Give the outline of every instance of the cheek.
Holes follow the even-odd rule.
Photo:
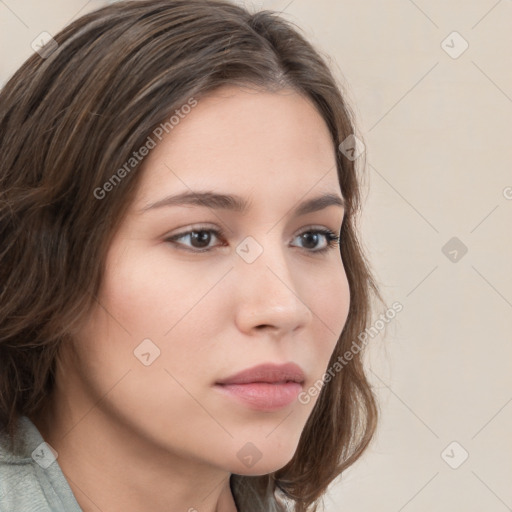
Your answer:
[[[192,311],[214,284],[218,277],[185,270],[179,263],[174,262],[161,250],[156,251],[131,249],[123,251],[122,259],[114,260],[108,265],[102,293],[106,305],[116,312],[116,320],[132,333],[132,337],[154,337],[161,340],[171,337],[173,331]]]
[[[213,351],[216,345],[216,331],[227,322],[227,309],[222,307],[223,287],[225,283],[217,283],[225,271],[221,268],[213,272],[207,267],[202,271],[192,271],[192,266],[173,261],[162,251],[139,250],[131,249],[122,251],[122,258],[112,259],[108,265],[100,300],[109,314],[96,330],[100,338],[108,329],[112,334],[112,347],[110,351],[118,357],[124,352],[125,362],[137,371],[141,365],[133,355],[147,338],[156,346],[155,352],[160,354],[151,367],[169,371],[178,378],[194,381],[194,375],[199,374],[199,383],[206,349]]]
[[[316,293],[311,289],[308,305],[313,313],[313,323],[314,343],[311,347],[315,353],[311,353],[312,359],[318,362],[315,369],[317,376],[324,372],[330,358],[347,320],[350,304],[350,291],[344,267],[340,262],[324,272],[322,279],[316,281]],[[313,278],[308,283],[308,287],[312,287],[315,283]],[[317,286],[320,280],[321,285]]]
[[[214,318],[218,318],[214,311],[208,312],[207,307],[211,303],[203,299],[218,279],[218,275],[204,276],[185,271],[177,265],[171,266],[160,258],[139,255],[135,250],[123,250],[121,258],[108,260],[102,288],[98,297],[99,303],[80,335],[79,346],[81,361],[80,373],[83,382],[95,402],[108,393],[108,399],[102,402],[104,408],[135,428],[145,431],[165,442],[157,425],[165,425],[168,439],[177,439],[186,435],[191,426],[210,421],[205,412],[189,395],[196,396],[209,381],[207,358],[204,353],[204,341]],[[180,416],[190,418],[188,423],[173,422],[172,418]],[[148,425],[148,417],[155,426]]]
[[[330,275],[331,276],[324,289],[324,293],[319,294],[320,306],[325,315],[326,321],[331,329],[333,331],[339,335],[345,325],[349,310],[350,304],[350,291],[346,274],[344,267],[340,263],[340,266],[336,267]]]
[[[116,312],[116,321],[137,337],[143,336],[158,335],[171,326],[160,325],[165,317],[169,317],[169,324],[172,319],[169,314],[178,305],[177,291],[180,287],[180,276],[176,273],[172,274],[172,269],[167,269],[147,256],[134,251],[126,250],[123,254],[123,259],[108,261],[103,286],[101,292],[105,305]]]

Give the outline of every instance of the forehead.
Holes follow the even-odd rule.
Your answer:
[[[166,191],[183,191],[196,188],[214,188],[241,194],[266,190],[273,194],[289,191],[299,193],[319,182],[318,189],[322,191],[339,190],[334,145],[327,125],[311,101],[295,91],[286,89],[277,92],[259,91],[232,86],[225,86],[196,101],[198,103],[191,109],[185,108],[169,132],[164,134],[143,162],[143,173],[136,205],[141,206]]]

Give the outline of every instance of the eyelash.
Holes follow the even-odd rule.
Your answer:
[[[327,241],[327,244],[325,248],[315,250],[313,249],[306,249],[304,250],[310,253],[321,254],[325,253],[339,245],[340,239],[333,231],[325,228],[310,228],[296,235],[298,237],[308,233],[323,234]],[[185,232],[179,233],[165,239],[165,241],[178,246],[183,244],[176,243],[176,241],[192,233],[201,233],[206,232],[214,234],[217,239],[224,239],[224,232],[220,230],[201,226]],[[217,247],[212,247],[201,249],[194,248],[194,249],[180,247],[180,249],[193,253],[202,253],[209,252]]]

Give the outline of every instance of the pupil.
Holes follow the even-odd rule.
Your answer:
[[[317,246],[318,240],[317,241],[318,234],[316,233],[306,233],[302,235],[305,243],[305,246],[309,248],[315,248],[316,244]],[[308,246],[308,244],[311,242],[313,243]]]
[[[192,245],[194,245],[194,241],[195,242],[199,241],[200,247],[203,247],[202,243],[207,242],[203,245],[206,246],[210,245],[209,244],[210,238],[210,233],[206,231],[197,231],[192,233]]]

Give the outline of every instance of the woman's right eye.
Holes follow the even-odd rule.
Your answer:
[[[210,228],[198,228],[180,233],[179,233],[165,239],[165,241],[172,243],[181,249],[191,252],[208,252],[219,246],[211,246],[209,245],[212,239],[212,234],[217,238],[223,238],[224,235],[222,231]],[[179,242],[177,241],[188,238],[190,245]]]

